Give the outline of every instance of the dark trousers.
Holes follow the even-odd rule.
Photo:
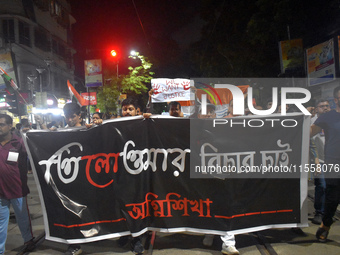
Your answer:
[[[328,227],[332,226],[333,221],[333,217],[335,214],[338,205],[340,201],[340,178],[328,179],[326,177],[325,203],[325,207],[323,219],[323,224]]]
[[[326,183],[325,181],[324,174],[323,172],[319,175],[314,177],[315,191],[314,202],[315,214],[317,215],[322,214],[322,216],[324,212],[325,196]]]

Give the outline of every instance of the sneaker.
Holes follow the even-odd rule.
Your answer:
[[[133,238],[131,242],[131,249],[133,253],[137,255],[145,253],[144,252],[144,248],[141,242],[139,237],[135,237],[137,238]]]
[[[322,223],[322,215],[320,214],[316,214],[312,220],[310,221],[313,223],[319,225]]]
[[[222,246],[222,250],[220,251],[224,254],[229,255],[238,255],[239,253],[239,252],[234,245],[226,246],[223,242]]]
[[[66,255],[78,255],[82,253],[82,251],[80,245],[69,245],[67,251],[63,254]]]
[[[211,247],[213,243],[214,239],[214,235],[208,234],[206,235],[205,236],[203,240],[203,244],[204,246]]]
[[[23,251],[24,253],[28,252],[32,252],[36,247],[36,245],[33,240],[35,239],[33,238],[29,241],[24,243],[24,247]]]

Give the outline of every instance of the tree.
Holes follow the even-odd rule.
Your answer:
[[[317,44],[330,38],[332,32],[338,30],[339,8],[337,0],[326,0],[321,3],[317,1],[297,0],[256,0],[252,1],[246,0],[232,0],[228,1],[210,0],[202,0],[201,18],[207,22],[202,31],[202,39],[191,47],[191,57],[193,68],[197,74],[203,77],[277,77],[280,71],[278,43],[284,40],[302,38],[305,47]]]
[[[130,71],[128,75],[124,76],[121,83],[122,85],[121,89],[122,93],[132,94],[139,95],[139,94],[147,92],[148,88],[146,85],[147,84],[151,82],[152,76],[154,73],[150,71],[152,64],[147,58],[141,55],[137,52],[132,56],[129,56],[129,58],[138,59],[141,61],[141,65],[136,67],[131,67],[131,66],[128,68]]]
[[[119,96],[122,94],[127,94],[130,96],[136,96],[141,94],[147,92],[148,88],[147,84],[150,82],[154,73],[150,71],[152,64],[147,58],[143,56],[136,52],[134,56],[129,56],[129,58],[139,59],[141,61],[141,65],[136,67],[129,67],[129,73],[126,75],[122,75],[118,78],[115,74],[104,72],[104,77],[105,83],[102,87],[98,89],[97,98],[97,105],[99,109],[103,112],[108,113],[112,113],[117,114],[118,112],[120,102],[118,102]]]
[[[97,107],[102,111],[100,112],[109,113],[117,113],[117,101],[119,97],[120,93],[120,90],[119,81],[116,76],[112,76],[112,78],[110,79],[104,79],[105,83],[102,87],[98,89],[97,96]]]

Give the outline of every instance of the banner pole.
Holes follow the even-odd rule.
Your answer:
[[[88,119],[88,125],[91,121],[91,117],[90,108],[90,102],[91,102],[90,98],[89,87],[87,86],[86,85],[88,98],[89,99],[87,107],[87,113],[88,111],[87,115]]]
[[[150,238],[150,243],[148,251],[148,254],[152,255],[153,251],[154,244],[156,235],[156,231],[152,231],[151,240]]]

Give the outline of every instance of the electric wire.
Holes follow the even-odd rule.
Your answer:
[[[143,32],[145,39],[149,47],[150,51],[151,52],[152,52],[151,50],[151,46],[150,44],[144,28],[142,21],[139,14],[138,10],[134,1],[135,0],[132,0],[133,5],[137,16]]]

